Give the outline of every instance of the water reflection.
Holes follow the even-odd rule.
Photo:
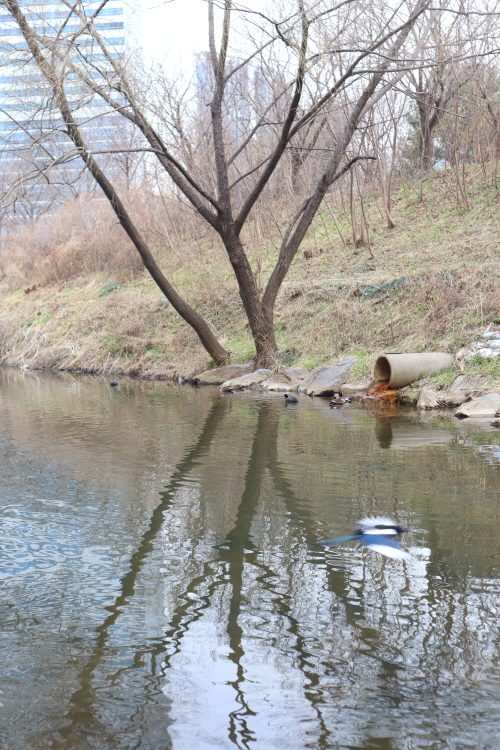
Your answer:
[[[424,421],[417,421],[414,411],[405,411],[401,409],[387,410],[375,413],[375,433],[380,447],[384,449],[402,450],[432,445],[441,445],[451,442],[454,436],[450,430],[441,429],[434,423],[429,424]]]
[[[1,742],[8,748],[266,748],[495,748],[500,727],[500,698],[497,611],[500,604],[498,546],[491,529],[498,515],[498,466],[477,450],[479,438],[467,439],[450,423],[421,423],[417,414],[375,414],[354,408],[332,411],[324,402],[304,399],[293,409],[285,409],[281,398],[252,393],[226,399],[215,391],[133,383],[113,392],[100,380],[24,376],[0,372],[2,543],[2,591],[0,598],[6,693]],[[414,559],[405,565],[353,547],[323,549],[312,546],[313,541],[347,531],[360,516],[375,512],[393,515],[410,528]]]

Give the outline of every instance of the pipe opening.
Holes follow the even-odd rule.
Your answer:
[[[374,376],[377,381],[390,381],[391,377],[391,366],[389,360],[384,356],[380,356],[376,361],[374,367]]]

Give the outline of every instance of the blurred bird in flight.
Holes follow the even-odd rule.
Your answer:
[[[368,517],[359,521],[352,534],[328,540],[317,542],[318,545],[329,546],[340,544],[349,541],[357,540],[363,545],[370,549],[388,557],[401,560],[406,559],[411,559],[411,555],[405,550],[401,546],[396,538],[407,531],[390,518],[382,517]]]

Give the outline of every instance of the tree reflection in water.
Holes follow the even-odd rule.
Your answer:
[[[500,678],[497,617],[499,600],[497,545],[487,535],[500,498],[496,482],[498,464],[467,448],[451,429],[421,425],[410,416],[379,419],[355,410],[341,415],[308,404],[291,412],[276,398],[227,398],[214,396],[192,447],[183,450],[128,562],[106,616],[83,646],[75,640],[67,662],[72,664],[71,693],[61,715],[51,715],[32,747],[75,748],[261,748],[373,748],[392,749],[495,747],[500,729]],[[349,528],[358,517],[375,510],[388,513],[415,529],[416,557],[406,565],[352,547],[324,550],[311,544],[329,533]]]

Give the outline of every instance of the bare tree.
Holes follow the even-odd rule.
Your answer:
[[[408,99],[392,88],[380,102],[376,112],[372,111],[369,124],[368,135],[372,150],[377,159],[377,167],[379,178],[379,188],[388,229],[396,226],[391,210],[392,198],[392,181],[398,150],[398,140],[401,121],[407,106]]]
[[[327,0],[286,2],[269,14],[238,8],[232,0],[207,0],[209,17],[209,48],[204,83],[208,114],[197,121],[197,108],[185,82],[163,82],[169,96],[159,96],[159,86],[151,87],[150,77],[138,76],[121,60],[115,59],[95,22],[108,0],[89,16],[82,1],[62,0],[68,12],[56,32],[41,35],[23,12],[17,0],[1,0],[24,38],[30,55],[48,85],[73,148],[102,189],[152,277],[181,316],[192,326],[216,363],[225,362],[228,356],[206,321],[179,294],[161,271],[99,158],[101,150],[92,147],[91,133],[82,126],[82,101],[95,98],[133,125],[142,136],[140,149],[153,155],[178,193],[220,237],[233,270],[256,346],[256,365],[272,366],[277,349],[273,325],[274,305],[283,280],[327,192],[365,153],[347,154],[356,132],[383,90],[388,90],[412,66],[419,33],[427,34],[428,25],[418,23],[428,7],[428,0],[409,0],[393,7],[379,0],[340,0],[333,4]],[[261,289],[244,244],[244,232],[256,209],[279,191],[290,152],[296,154],[315,146],[321,133],[323,154],[321,169],[307,196],[283,223],[281,245],[266,284]],[[325,118],[336,121],[327,142],[324,137]],[[81,94],[75,105],[69,92],[77,81]],[[64,30],[70,18],[78,30]],[[280,74],[273,78],[268,72],[279,69]],[[239,54],[232,52],[232,38]]]
[[[435,138],[439,125],[450,111],[458,108],[458,97],[462,88],[467,85],[473,72],[472,60],[480,60],[497,53],[498,35],[497,25],[498,15],[498,5],[495,1],[487,11],[482,11],[473,6],[468,8],[460,4],[456,7],[451,3],[443,3],[450,13],[438,13],[434,10],[430,12],[432,23],[430,31],[432,43],[422,50],[417,64],[414,69],[408,72],[409,87],[408,92],[415,102],[417,107],[419,128],[419,168],[421,175],[425,175],[433,167]]]
[[[417,76],[413,76],[414,80],[414,94],[418,112],[419,122],[419,157],[420,171],[424,174],[430,171],[433,165],[434,153],[434,133],[443,116],[452,97],[456,90],[454,72],[451,67],[442,63],[431,69],[427,77],[422,69],[419,70]]]
[[[498,84],[500,73],[495,61],[489,61],[488,65],[475,65],[474,78],[473,76],[474,88],[472,95],[475,106],[473,115],[469,117],[469,128],[472,132],[476,155],[481,161],[483,172],[485,172],[485,162],[492,159],[494,164],[493,175],[493,184],[498,187],[497,179],[498,165],[500,158],[500,110],[498,104]]]

